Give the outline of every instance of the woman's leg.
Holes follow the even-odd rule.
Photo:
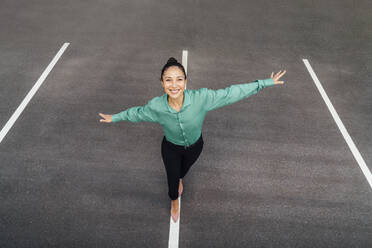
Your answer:
[[[185,150],[184,153],[181,166],[180,178],[183,178],[187,173],[191,167],[196,161],[199,157],[202,151],[204,142],[202,138],[201,136],[201,138],[195,145],[189,149]]]
[[[174,148],[169,145],[165,139],[163,139],[161,147],[161,151],[162,157],[166,171],[168,184],[168,193],[169,197],[173,200],[176,200],[178,197],[178,192],[180,175],[181,167],[181,160],[182,158],[180,153]]]

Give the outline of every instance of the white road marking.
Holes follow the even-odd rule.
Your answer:
[[[327,95],[316,75],[307,59],[303,59],[303,61],[309,72],[322,97],[325,102],[335,121],[344,138],[348,145],[354,157],[358,163],[368,182],[371,188],[372,188],[372,176],[370,171],[359,151],[352,140],[349,134],[338,115]]]
[[[188,56],[188,52],[187,50],[183,50],[182,55],[182,64],[184,67],[186,74],[187,77],[187,68]],[[186,83],[185,89],[187,88],[187,84]]]
[[[181,215],[181,196],[179,196],[179,215],[178,219],[176,223],[173,220],[171,215],[170,218],[170,222],[169,237],[168,248],[178,248],[179,246],[179,227]],[[188,52],[187,50],[183,50],[182,55],[182,65],[184,66],[186,74],[187,74],[187,66]]]
[[[19,106],[5,125],[0,132],[0,143],[1,143],[3,139],[16,121],[34,95],[37,91],[57,62],[63,53],[70,43],[64,43],[53,59],[41,75],[35,84],[23,100]]]
[[[171,216],[170,219],[170,224],[169,237],[168,248],[178,248],[179,246],[179,231],[180,217],[180,213],[178,219],[176,223],[173,220]],[[181,214],[181,197],[180,195],[178,199],[179,201],[179,211]]]

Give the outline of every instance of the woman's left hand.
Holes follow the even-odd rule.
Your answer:
[[[276,73],[274,77],[273,73],[274,75],[274,72],[272,72],[271,77],[274,81],[274,84],[282,84],[285,82],[283,81],[278,81],[279,78],[283,76],[286,72],[286,70],[284,70],[281,74],[281,72],[280,70],[277,74]]]

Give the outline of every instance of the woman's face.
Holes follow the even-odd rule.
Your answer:
[[[172,98],[176,98],[180,97],[183,93],[186,85],[186,82],[184,74],[182,70],[177,66],[172,66],[167,69],[164,72],[162,80],[162,85],[164,89],[164,90],[168,95],[168,96]]]

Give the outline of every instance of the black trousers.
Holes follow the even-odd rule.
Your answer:
[[[199,139],[193,144],[187,147],[179,145],[174,144],[168,141],[164,135],[161,147],[161,152],[166,171],[168,184],[168,195],[172,200],[176,200],[178,197],[179,179],[184,177],[187,173],[192,165],[195,163],[202,151],[203,146],[204,142],[201,134]]]

